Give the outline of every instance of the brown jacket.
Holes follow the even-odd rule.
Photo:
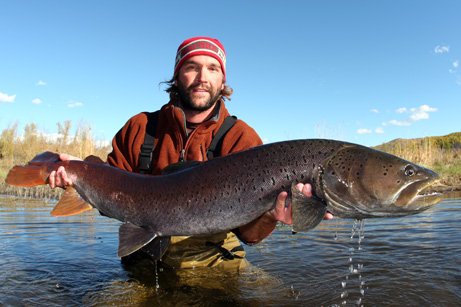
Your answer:
[[[198,126],[188,136],[186,128],[185,115],[182,109],[170,102],[162,107],[156,126],[154,151],[152,157],[152,174],[160,174],[162,170],[169,165],[178,162],[181,156],[187,161],[203,161],[207,159],[206,151],[209,147],[213,137],[229,114],[222,100],[217,106],[211,118]],[[235,234],[230,232],[201,237],[171,237],[171,244],[162,259],[164,263],[174,268],[188,268],[208,266],[244,267],[247,262],[242,260],[245,254]],[[141,146],[144,140],[148,116],[144,112],[132,117],[115,136],[112,142],[113,150],[108,156],[107,160],[109,164],[131,172],[139,172],[138,162]],[[233,127],[227,132],[222,141],[221,156],[240,151],[262,144],[261,139],[253,129],[241,120],[237,120]],[[215,246],[221,246],[229,251],[240,250],[233,253],[238,257],[233,261],[226,261],[219,250],[214,247],[207,246],[211,242]]]
[[[185,116],[183,110],[170,102],[162,107],[159,116],[155,138],[155,147],[152,158],[152,173],[156,175],[169,165],[179,161],[182,153],[186,161],[203,161],[207,159],[206,152],[214,136],[224,120],[229,114],[222,100],[214,111],[214,116],[200,125],[188,135],[186,129]],[[140,149],[144,141],[147,121],[147,116],[144,112],[131,117],[128,121],[114,137],[112,143],[113,150],[108,156],[107,160],[109,164],[131,172],[139,172],[138,164]],[[241,120],[238,120],[228,132],[223,139],[220,156],[244,150],[262,144],[260,137],[251,127]]]

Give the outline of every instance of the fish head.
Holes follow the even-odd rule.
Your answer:
[[[441,200],[441,195],[437,193],[427,193],[427,188],[437,181],[438,175],[433,171],[393,155],[366,147],[353,145],[343,147],[328,158],[323,165],[321,180],[323,193],[328,205],[328,210],[339,217],[351,218],[384,217],[401,216],[418,213],[427,209]]]

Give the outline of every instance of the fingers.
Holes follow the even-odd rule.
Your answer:
[[[68,177],[64,167],[60,166],[57,170],[58,171],[52,171],[48,179],[49,181],[49,186],[52,188],[59,187],[64,188],[67,186],[71,186],[72,184],[72,180]]]
[[[79,161],[83,160],[79,158],[65,153],[61,153],[59,156],[62,161],[77,160],[81,160]]]
[[[284,191],[277,196],[276,203],[275,207],[271,212],[275,220],[279,221],[285,224],[291,225],[292,223],[292,211],[291,204],[288,204],[288,206],[286,206],[286,202],[288,197],[288,193]]]
[[[324,216],[324,220],[330,220],[334,218],[333,214],[329,212],[326,212]]]

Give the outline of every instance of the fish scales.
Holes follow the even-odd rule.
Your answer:
[[[430,170],[389,154],[356,144],[332,140],[313,139],[288,141],[263,145],[244,151],[197,164],[165,175],[153,176],[131,173],[104,164],[91,161],[59,161],[58,155],[49,152],[36,156],[27,166],[15,166],[7,176],[6,183],[22,186],[46,184],[49,173],[63,164],[74,185],[67,190],[52,212],[55,216],[76,214],[95,207],[104,215],[125,222],[120,229],[119,255],[124,256],[146,245],[155,238],[176,235],[203,235],[227,231],[249,223],[274,207],[276,197],[282,190],[291,192],[293,212],[293,230],[309,230],[317,225],[327,209],[338,217],[351,218],[398,216],[419,213],[441,200],[439,195],[426,193],[427,188],[437,180],[437,175]],[[313,197],[307,198],[293,187],[298,182],[312,184]]]

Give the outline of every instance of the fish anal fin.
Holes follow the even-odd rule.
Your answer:
[[[93,207],[80,197],[77,191],[72,187],[68,187],[63,194],[61,198],[57,204],[51,212],[51,216],[69,216],[79,214],[93,209]]]
[[[158,236],[145,228],[127,222],[121,225],[119,229],[119,239],[118,256],[123,257],[127,256],[142,248],[148,244]]]
[[[293,183],[291,189],[291,193],[293,230],[294,232],[305,231],[315,228],[322,220],[326,212],[326,205],[319,199],[314,196],[310,197],[307,197],[303,194],[295,187],[297,183]]]

